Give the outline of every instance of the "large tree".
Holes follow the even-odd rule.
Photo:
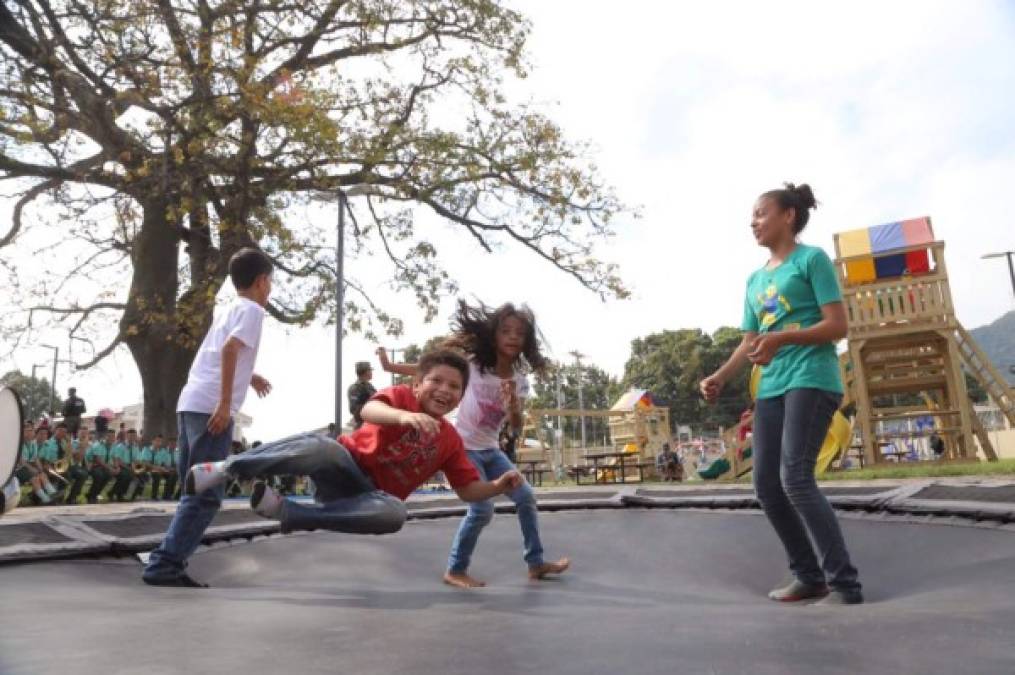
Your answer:
[[[526,404],[531,408],[554,409],[579,409],[579,380],[581,384],[581,399],[585,410],[608,410],[623,392],[619,381],[604,370],[593,364],[572,364],[553,362],[545,372],[534,377],[532,397]],[[609,436],[608,424],[605,418],[585,417],[586,438],[589,445],[598,445]],[[567,417],[561,419],[561,431],[567,445],[580,445],[581,431],[581,417]],[[548,427],[557,429],[557,417],[550,417],[543,420]]]
[[[10,304],[25,311],[6,315],[7,336],[14,349],[32,340],[33,331],[54,323],[66,330],[79,367],[89,367],[125,344],[137,365],[144,389],[145,430],[168,430],[173,424],[173,407],[199,342],[207,330],[230,256],[242,246],[259,245],[277,262],[276,297],[268,310],[277,320],[299,324],[334,315],[336,263],[327,232],[305,221],[308,201],[335,198],[344,187],[367,186],[354,223],[349,255],[379,254],[390,259],[394,287],[412,296],[431,319],[441,296],[455,291],[455,283],[437,262],[437,224],[451,224],[483,251],[510,244],[521,247],[603,296],[626,294],[613,268],[595,258],[593,247],[622,208],[585,157],[585,146],[569,142],[559,128],[536,109],[507,99],[502,78],[523,79],[528,22],[501,0],[257,0],[20,0],[0,3],[0,177],[16,197],[7,231],[0,230],[0,248],[24,241],[32,228],[50,233],[38,247],[62,247],[33,282],[24,263],[2,258]],[[399,333],[402,324],[394,313],[378,305],[355,279],[348,281],[345,308],[349,328]],[[82,357],[80,339],[94,346]]]
[[[657,333],[632,341],[631,356],[625,367],[625,385],[648,389],[661,404],[669,407],[673,425],[682,424],[729,427],[738,421],[741,413],[750,403],[746,372],[726,385],[719,401],[714,405],[707,405],[699,394],[699,381],[715,371],[729,356],[740,342],[742,333],[735,328],[723,327],[710,335],[699,329],[689,329]]]
[[[37,421],[48,411],[55,414],[60,412],[64,402],[54,391],[49,381],[45,378],[38,378],[24,374],[17,370],[6,372],[0,379],[0,384],[14,389],[20,396],[26,421]]]

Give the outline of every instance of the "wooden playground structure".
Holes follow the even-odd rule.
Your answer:
[[[943,445],[940,460],[976,460],[975,436],[984,459],[995,461],[998,455],[973,409],[966,385],[965,372],[980,384],[1010,422],[1015,426],[1015,395],[955,315],[944,256],[944,242],[935,240],[930,219],[925,217],[840,233],[835,236],[836,265],[849,325],[847,351],[839,357],[846,393],[840,410],[855,406],[854,429],[860,440],[858,454],[864,464],[877,464],[901,453],[885,453],[897,440],[934,437]],[[751,470],[749,429],[752,419],[749,414],[725,434],[730,471],[723,477],[735,479]],[[908,422],[931,419],[933,423],[917,429],[899,427]],[[839,457],[849,451],[849,444],[842,445]],[[895,403],[904,396],[906,404]]]
[[[670,441],[670,420],[668,408],[654,405],[648,391],[633,389],[622,396],[610,410],[546,409],[530,409],[526,411],[525,436],[532,434],[537,442],[535,447],[519,444],[516,454],[520,462],[541,462],[555,470],[559,469],[568,472],[579,471],[587,465],[587,454],[591,451],[614,451],[618,456],[605,463],[600,471],[615,471],[622,462],[632,470],[628,473],[632,477],[642,475],[650,463],[654,468],[655,458],[662,450],[663,444]],[[584,447],[580,445],[563,443],[563,438],[548,438],[548,433],[554,426],[548,422],[555,418],[582,418],[605,419],[609,429],[609,445],[604,447]]]

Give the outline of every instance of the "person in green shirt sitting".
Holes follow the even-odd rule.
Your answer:
[[[127,501],[133,501],[142,496],[146,487],[151,482],[151,472],[152,468],[153,454],[149,447],[141,445],[139,441],[136,445],[129,445],[131,453],[131,469],[134,475],[133,479],[130,486],[131,490]]]
[[[51,493],[45,489],[42,475],[36,465],[36,459],[38,448],[35,439],[36,434],[33,428],[29,423],[24,428],[19,461],[16,469],[15,476],[22,485],[30,485],[32,489],[31,497],[35,503],[48,504],[52,502]]]
[[[131,446],[129,436],[122,441],[117,443],[113,446],[110,456],[110,468],[113,478],[113,486],[110,491],[109,496],[111,501],[126,501],[126,495],[135,476],[131,468]],[[136,431],[132,430],[134,438],[136,443]]]
[[[40,476],[43,487],[52,501],[59,499],[61,495],[58,488],[54,483],[51,476],[52,468],[58,457],[59,452],[57,446],[50,437],[50,429],[45,426],[40,426],[36,430],[33,452],[33,466]]]
[[[66,480],[56,471],[57,463],[66,455],[69,460],[70,440],[67,435],[67,428],[65,424],[61,423],[56,427],[54,436],[50,437],[48,429],[43,432],[46,438],[38,447],[38,459],[45,478],[56,488],[57,492],[53,495],[53,499],[62,498],[63,489],[66,485]]]
[[[162,499],[167,500],[171,499],[176,483],[176,467],[172,450],[165,446],[162,434],[156,434],[152,440],[152,445],[148,448],[151,459],[151,465],[152,499]],[[160,488],[164,489],[160,493]]]
[[[65,503],[76,504],[89,474],[85,464],[85,454],[90,444],[95,442],[95,433],[82,428],[78,432],[77,437],[71,440],[70,453],[70,463],[67,471],[64,476],[68,483],[69,487]]]
[[[87,497],[88,504],[96,504],[99,496],[112,478],[112,473],[110,465],[111,457],[115,439],[115,431],[107,430],[104,438],[90,446],[85,454],[85,459],[92,481]]]
[[[814,479],[817,456],[844,394],[835,344],[847,335],[847,319],[834,265],[823,250],[797,241],[817,203],[809,186],[786,184],[785,188],[762,193],[754,205],[751,227],[756,242],[768,250],[769,260],[748,277],[742,324],[742,342],[723,366],[700,383],[705,400],[715,402],[724,386],[750,363],[762,368],[753,421],[753,479],[757,498],[786,551],[794,581],[769,593],[771,600],[791,602],[824,597],[820,604],[831,605],[859,604],[863,599],[857,570],[852,564],[838,520]]]

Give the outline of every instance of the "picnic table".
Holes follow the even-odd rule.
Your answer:
[[[584,455],[584,460],[593,462],[592,475],[594,482],[599,483],[613,482],[626,483],[626,463],[624,460],[631,457],[638,459],[637,453],[621,452],[600,452],[598,453],[589,453]],[[605,480],[605,472],[604,479],[600,481],[599,474],[600,468],[613,470],[614,479],[610,481]],[[643,481],[643,464],[639,463],[636,468],[638,469],[639,481]],[[617,460],[617,463],[611,465],[605,463],[611,458]],[[576,482],[580,485],[580,475],[576,473]],[[617,480],[617,471],[619,468],[619,480]],[[602,462],[603,466],[599,466]]]
[[[536,468],[545,463],[543,459],[537,459],[535,460],[516,460],[516,465],[521,471],[523,475],[527,476],[530,485],[535,485],[542,486],[543,476],[550,469],[542,468]]]

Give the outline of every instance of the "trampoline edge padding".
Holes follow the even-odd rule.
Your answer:
[[[164,533],[165,514],[133,513],[106,516],[84,516],[64,515],[35,521],[0,524],[0,564],[82,557],[121,556],[149,550],[158,545]],[[1015,502],[979,502],[948,499],[927,500],[915,497],[933,483],[921,483],[917,485],[889,485],[880,490],[869,486],[854,488],[838,487],[828,490],[828,499],[836,510],[858,513],[919,517],[921,523],[933,518],[946,519],[951,524],[975,524],[994,523],[1001,525],[1015,523]],[[755,497],[741,488],[686,489],[687,496],[680,496],[681,490],[625,486],[601,494],[575,491],[573,499],[564,492],[537,494],[539,510],[546,512],[609,509],[636,509],[757,510],[759,506]],[[209,527],[203,540],[204,544],[276,534],[280,531],[278,522],[248,518],[251,512],[224,511],[224,520],[241,521]],[[409,520],[425,520],[462,517],[468,505],[441,499],[409,502]],[[514,513],[514,503],[498,499],[494,509],[499,513]],[[138,534],[132,533],[145,518],[160,527]],[[116,529],[121,529],[130,536],[117,536]]]

